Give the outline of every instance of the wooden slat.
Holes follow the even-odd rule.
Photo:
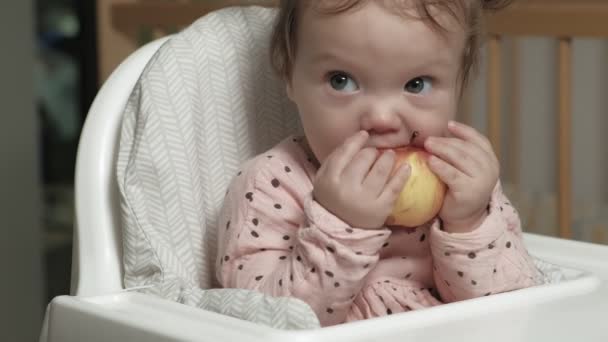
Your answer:
[[[572,132],[571,122],[572,93],[571,89],[572,79],[572,40],[569,38],[562,38],[559,40],[558,61],[558,76],[559,80],[558,103],[559,114],[558,125],[558,213],[559,235],[563,238],[571,238],[571,188],[572,184],[571,169],[571,154]]]
[[[521,142],[523,138],[521,134],[521,95],[520,91],[521,87],[521,79],[520,74],[521,70],[520,63],[520,45],[518,39],[513,39],[510,54],[510,71],[511,76],[510,89],[510,96],[511,96],[509,112],[507,116],[509,123],[508,132],[509,130],[509,160],[508,171],[509,181],[517,186],[521,185],[520,165],[521,159]]]
[[[608,37],[608,0],[522,0],[516,2],[506,9],[490,15],[487,19],[487,28],[491,34],[506,35],[569,37]]]
[[[500,126],[502,89],[501,84],[502,80],[501,75],[501,44],[502,44],[500,36],[491,36],[488,41],[488,71],[487,104],[488,136],[494,148],[496,154],[500,161],[501,147],[501,128]]]

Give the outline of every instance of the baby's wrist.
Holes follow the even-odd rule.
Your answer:
[[[468,233],[473,231],[480,227],[482,223],[483,223],[487,216],[487,210],[482,210],[479,214],[473,215],[466,219],[458,220],[443,220],[443,229],[450,233]]]
[[[380,223],[376,220],[370,218],[370,215],[358,213],[356,209],[349,209],[344,207],[338,206],[329,206],[315,198],[313,194],[313,201],[317,203],[326,212],[350,227],[362,229],[367,230],[377,230],[383,228],[385,224]]]

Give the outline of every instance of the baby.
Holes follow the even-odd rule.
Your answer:
[[[218,278],[223,287],[253,289],[274,296],[293,296],[310,304],[323,326],[403,312],[537,285],[539,275],[523,243],[518,215],[500,189],[499,163],[488,140],[473,128],[453,121],[462,92],[478,56],[480,18],[485,9],[500,7],[503,1],[460,0],[324,1],[284,0],[281,5],[270,47],[273,64],[285,81],[289,98],[296,103],[306,137],[289,137],[270,150],[245,163],[232,181],[221,213],[219,232]],[[384,224],[411,170],[405,165],[392,174],[396,154],[390,149],[409,145],[424,147],[432,156],[429,160],[430,167],[449,187],[438,217],[417,228],[388,227]]]

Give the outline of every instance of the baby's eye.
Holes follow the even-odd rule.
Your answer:
[[[347,92],[353,92],[358,90],[359,88],[357,84],[350,76],[345,73],[341,72],[337,72],[330,75],[329,81],[332,88],[338,91]]]
[[[418,77],[413,79],[406,83],[404,90],[410,93],[415,94],[419,94],[427,92],[431,90],[432,86],[432,81],[430,77]]]

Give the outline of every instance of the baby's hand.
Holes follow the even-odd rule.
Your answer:
[[[402,189],[410,173],[409,165],[405,164],[392,176],[392,171],[395,161],[395,153],[391,151],[384,152],[379,158],[377,148],[363,148],[368,138],[368,132],[362,131],[347,139],[344,143],[330,154],[321,166],[314,181],[313,196],[318,203],[350,225],[357,228],[376,229],[382,227],[386,219],[391,212],[395,201]]]
[[[447,127],[455,137],[430,137],[425,142],[425,148],[434,155],[429,159],[429,167],[449,186],[439,216],[443,221],[445,230],[449,232],[467,232],[476,229],[486,217],[486,210],[493,190],[498,180],[499,174],[499,162],[488,139],[472,127],[454,122]]]

